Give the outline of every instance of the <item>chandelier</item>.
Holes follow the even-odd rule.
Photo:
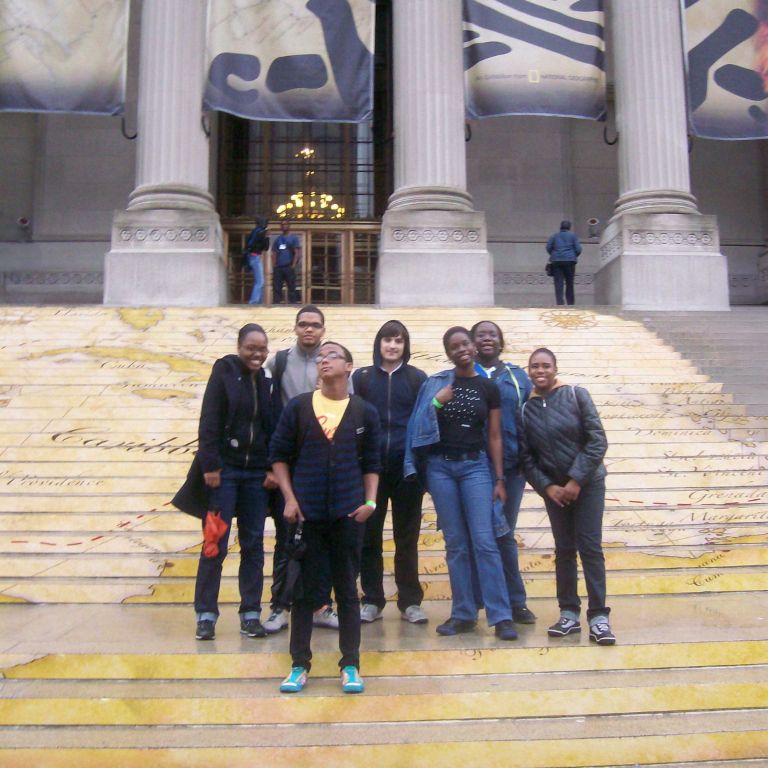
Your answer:
[[[305,190],[298,191],[291,195],[289,200],[277,206],[275,211],[279,219],[306,219],[315,220],[342,219],[346,212],[346,208],[334,201],[333,195],[325,192],[319,192],[314,189],[314,185],[311,181],[307,181]],[[294,154],[294,158],[303,163],[304,167],[303,175],[305,179],[311,180],[315,175],[313,164],[316,152],[314,148],[305,146]]]

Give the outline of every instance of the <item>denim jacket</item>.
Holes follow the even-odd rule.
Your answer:
[[[453,383],[455,378],[455,371],[451,369],[430,376],[422,386],[407,427],[404,466],[404,478],[413,479],[416,475],[429,492],[425,474],[425,452],[417,450],[440,442],[440,435],[437,414],[432,400],[441,389]],[[507,534],[510,530],[500,503],[494,503],[493,508],[493,519],[494,533],[497,538]]]
[[[523,369],[514,364],[502,362],[501,364],[505,369],[501,375],[491,379],[499,387],[501,395],[501,411],[503,454],[503,462],[505,473],[509,472],[520,471],[519,450],[516,422],[517,413],[521,407],[528,399],[532,391],[531,381]],[[487,376],[483,368],[477,364],[475,368],[479,375]]]
[[[415,452],[415,449],[424,448],[440,442],[440,435],[436,410],[432,403],[434,396],[443,388],[453,383],[455,376],[454,370],[450,369],[434,374],[427,379],[421,388],[407,426],[403,476],[407,479],[411,479],[418,475],[420,480],[424,481],[424,452]]]

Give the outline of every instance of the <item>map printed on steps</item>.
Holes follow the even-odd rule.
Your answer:
[[[147,309],[3,307],[0,316],[0,602],[191,603],[201,536],[198,523],[167,504],[184,477],[195,449],[200,402],[213,360],[234,350],[237,331],[245,322],[259,321],[268,333],[271,353],[293,344],[294,309]],[[610,441],[604,537],[611,594],[656,594],[768,590],[768,420],[746,415],[745,408],[642,324],[609,314],[577,310],[462,310],[460,321],[467,326],[490,315],[499,323],[508,342],[503,358],[524,365],[532,349],[547,345],[558,355],[561,380],[586,385],[598,406]],[[396,315],[411,329],[413,363],[430,373],[447,366],[440,344],[443,330],[457,321],[457,310],[405,309],[398,311],[351,307],[328,309],[326,337],[349,345],[358,366],[370,364],[371,341],[382,322]],[[518,521],[521,565],[530,597],[554,597],[552,538],[540,498],[527,488]],[[434,507],[427,498],[420,546],[422,579],[428,600],[450,599],[441,533],[436,531]],[[237,602],[237,556],[224,562],[222,602]],[[391,528],[384,531],[387,596],[393,594]],[[272,549],[274,535],[269,527],[265,546]]]

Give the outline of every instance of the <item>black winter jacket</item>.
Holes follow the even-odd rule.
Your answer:
[[[200,417],[198,456],[203,473],[222,469],[223,464],[244,468],[265,469],[268,465],[268,443],[274,428],[273,409],[271,401],[271,379],[267,378],[262,368],[254,377],[236,354],[230,354],[215,362],[204,394]]]
[[[527,480],[542,497],[546,487],[553,484],[563,486],[571,478],[583,486],[606,475],[603,459],[607,449],[607,440],[599,415],[589,394],[584,388],[560,385],[544,396],[533,395],[518,412],[517,419],[521,463]]]

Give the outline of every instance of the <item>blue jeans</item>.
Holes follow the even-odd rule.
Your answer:
[[[430,455],[427,462],[427,484],[435,505],[438,521],[446,544],[446,557],[452,594],[451,618],[472,621],[477,619],[477,607],[473,592],[470,547],[473,553],[479,578],[479,587],[489,626],[512,618],[510,604],[505,582],[501,557],[494,534],[492,511],[493,481],[489,470],[487,458],[484,453],[474,460],[448,460],[438,454]]]
[[[197,615],[207,614],[204,618],[214,618],[219,615],[218,600],[223,562],[227,554],[231,523],[234,516],[238,517],[238,538],[240,546],[239,588],[241,599],[239,612],[246,618],[255,618],[260,615],[264,564],[263,535],[267,506],[267,491],[264,487],[265,470],[243,469],[225,465],[221,472],[221,485],[210,492],[210,509],[217,509],[228,525],[227,530],[219,543],[219,555],[209,559],[201,552],[196,580],[194,605]]]
[[[262,260],[260,254],[252,253],[247,255],[253,276],[253,286],[249,302],[249,304],[261,304],[262,300],[262,293],[264,285],[264,276]]]
[[[517,542],[514,535],[525,484],[525,478],[520,471],[505,471],[505,482],[507,494],[507,501],[504,507],[503,512],[510,530],[507,534],[497,539],[501,555],[506,583],[509,595],[510,604],[514,608],[524,607],[526,603],[526,593],[519,567]]]

